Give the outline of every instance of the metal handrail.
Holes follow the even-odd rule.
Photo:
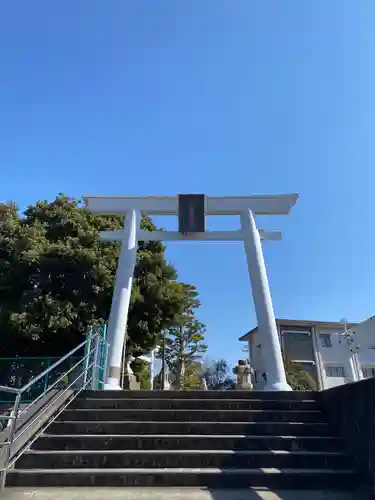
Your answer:
[[[14,437],[13,442],[14,443],[36,422],[40,417],[42,415],[64,394],[78,381],[78,379],[84,375],[84,372],[81,372],[76,378],[69,386],[59,393],[59,394],[51,403],[44,407],[42,411],[36,415],[34,419],[26,426],[22,428],[21,432]],[[17,452],[9,462],[7,469],[9,469],[18,459],[22,455],[25,450],[23,450],[21,454]],[[47,425],[43,428],[42,432],[54,421],[61,412],[61,411],[50,421],[49,421]],[[40,434],[38,434],[37,437],[34,436],[31,443],[29,445],[33,443]],[[78,394],[84,389],[82,388],[76,393]],[[72,400],[69,400],[69,402],[64,408],[70,404]],[[94,363],[91,363],[90,368],[92,367]],[[90,381],[93,379],[90,377]],[[1,472],[4,469],[0,469]]]
[[[0,385],[0,391],[12,393],[16,393],[16,394],[21,390],[19,389],[7,386],[4,386]]]
[[[65,409],[77,396],[81,391],[85,389],[91,384],[92,388],[95,388],[95,381],[98,386],[98,358],[99,348],[104,346],[105,350],[105,360],[107,353],[108,345],[105,341],[100,332],[91,332],[85,340],[21,388],[15,388],[7,386],[0,386],[0,391],[15,394],[15,399],[10,416],[0,415],[0,420],[8,419],[8,423],[6,427],[2,432],[7,431],[7,440],[0,443],[0,450],[5,447],[5,458],[3,464],[0,464],[0,493],[4,490],[7,472],[21,456],[45,430]],[[71,357],[85,346],[88,346],[87,353],[76,363],[61,375],[36,398],[21,411],[19,411],[22,395],[32,387],[39,381],[48,375],[65,361]],[[66,387],[61,391],[59,391],[56,397],[52,396],[29,421],[19,428],[19,432],[17,432],[17,419],[29,411],[29,409],[49,393],[60,382],[77,368],[81,363],[83,365],[82,369],[77,377]],[[57,402],[62,396],[67,394],[82,377],[83,381],[78,390],[74,390],[73,394],[66,398],[56,412],[44,423],[41,426],[33,436],[12,455],[12,447],[19,438]],[[93,361],[91,362],[90,358],[93,354]],[[104,374],[105,376],[105,370],[102,366]],[[88,375],[91,369],[91,376]]]
[[[75,348],[73,349],[67,354],[54,363],[40,374],[33,379],[27,384],[20,389],[21,394],[22,393],[26,391],[33,385],[52,371],[62,363],[67,360],[70,356],[84,347],[88,342],[94,338],[99,335],[99,332],[95,333],[92,337],[87,339],[80,344]]]
[[[87,356],[82,359],[82,360],[72,367],[55,381],[49,388],[49,390],[51,389],[60,381],[67,375],[72,372],[74,368],[76,368],[78,364],[79,364],[87,358]],[[29,404],[24,410],[18,413],[18,417],[23,416],[21,415],[25,414],[32,404],[36,403],[37,401],[41,399],[41,396],[45,396],[45,393],[42,393],[34,402]],[[29,425],[26,429],[23,427],[21,432],[15,437],[14,441],[15,441],[31,426]],[[88,366],[88,370],[89,369],[93,366],[94,362]],[[62,392],[62,393],[66,393],[67,388],[65,388]],[[80,373],[79,378],[84,372]],[[91,355],[92,351],[87,355]],[[37,418],[39,418],[39,414]],[[53,404],[55,401],[54,399]]]
[[[62,380],[70,373],[80,364],[88,358],[95,350],[95,348],[94,348],[67,371],[62,374],[53,384],[48,387],[49,390],[55,386],[56,384]],[[43,397],[45,396],[45,392],[42,392],[39,396],[28,405],[25,409],[20,412],[20,415],[26,413],[29,408]],[[39,380],[44,377],[40,377],[35,379],[35,382]],[[44,373],[45,377],[46,373]],[[51,368],[53,369],[52,365]]]

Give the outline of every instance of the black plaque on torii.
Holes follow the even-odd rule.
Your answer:
[[[178,210],[179,232],[183,234],[205,232],[205,218],[206,200],[206,196],[202,194],[180,194],[178,197]]]

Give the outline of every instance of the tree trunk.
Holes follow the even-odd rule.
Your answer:
[[[183,336],[183,330],[181,325],[180,330],[180,337],[179,356],[177,364],[176,385],[176,389],[181,390],[183,386],[185,374],[185,352],[186,348],[185,343]]]

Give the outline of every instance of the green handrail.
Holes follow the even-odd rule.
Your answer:
[[[0,357],[0,366],[14,363],[23,364],[29,372],[23,376],[28,378],[34,371],[38,373],[47,369],[56,361],[60,359],[60,357],[52,356],[18,356],[14,357]],[[104,388],[106,365],[106,356],[105,347],[101,346],[98,362],[98,389],[101,390]],[[49,372],[45,374],[42,387],[34,389],[35,394],[31,393],[28,398],[23,399],[22,403],[31,403],[42,391],[45,395],[48,385]],[[101,336],[105,341],[107,331],[105,324],[98,324],[90,328],[87,334],[87,338],[94,336],[96,332],[101,331]],[[9,399],[13,395],[7,394],[8,398],[4,399],[0,397],[0,404],[4,404],[13,403],[13,399]],[[88,349],[91,345],[91,341],[85,344],[85,352],[83,357],[87,355]],[[71,358],[72,362],[81,358],[81,356]],[[0,384],[7,385],[8,381],[4,379]],[[17,375],[16,370],[13,374]]]

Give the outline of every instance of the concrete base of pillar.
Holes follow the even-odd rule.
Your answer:
[[[279,382],[277,383],[267,383],[264,388],[263,390],[266,391],[293,391],[293,390],[290,385],[286,382]]]
[[[133,374],[128,374],[124,376],[123,385],[123,389],[126,390],[140,390],[140,384],[137,380],[135,375]]]
[[[106,384],[104,384],[104,390],[122,390],[122,389],[119,384],[119,380],[116,378],[110,377],[109,376]]]

